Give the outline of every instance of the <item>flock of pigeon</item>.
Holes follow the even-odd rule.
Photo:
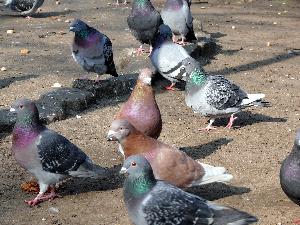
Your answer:
[[[119,145],[119,151],[124,157],[124,163],[120,173],[127,174],[124,184],[124,198],[131,221],[136,225],[181,224],[208,224],[221,225],[230,224],[235,225],[250,224],[256,222],[257,218],[249,214],[230,207],[222,206],[186,192],[180,189],[215,182],[229,182],[233,177],[225,168],[208,165],[194,160],[178,149],[157,140],[162,129],[162,123],[160,111],[155,99],[155,95],[151,83],[153,77],[155,73],[147,68],[143,68],[140,73],[135,87],[126,103],[124,103],[114,118],[107,136],[108,141],[117,141]],[[181,80],[186,80],[185,98],[186,104],[199,114],[210,118],[210,122],[205,131],[215,129],[212,125],[216,117],[231,117],[226,128],[231,128],[235,119],[235,114],[249,106],[267,106],[268,102],[263,102],[264,94],[248,94],[239,87],[221,75],[213,76],[208,75],[198,62],[190,56],[181,45],[196,39],[193,29],[193,20],[190,9],[191,1],[183,0],[168,0],[160,14],[155,9],[149,0],[134,0],[131,12],[127,19],[131,32],[142,45],[146,43],[151,46],[149,56],[153,65],[160,74],[172,82],[168,89],[172,89],[175,83]],[[34,102],[26,99],[16,100],[10,111],[17,113],[17,120],[13,130],[12,150],[18,163],[37,178],[40,190],[36,198],[26,201],[31,207],[47,200],[52,200],[58,196],[55,191],[55,184],[69,177],[82,177],[103,178],[111,175],[106,168],[97,165],[80,149],[66,138],[56,132],[49,129],[40,122],[38,110]],[[75,34],[72,46],[72,55],[76,62],[89,72],[94,72],[100,75],[106,73],[118,77],[113,58],[112,44],[108,37],[79,19],[75,19],[70,26],[70,30]],[[281,186],[284,191],[295,203],[300,204],[300,130],[298,130],[293,150],[283,163],[280,173]],[[10,9],[19,11],[21,15],[30,15],[43,4],[43,0],[7,0],[6,4]],[[137,53],[146,51],[140,46]],[[176,40],[176,35],[182,36],[180,41]]]

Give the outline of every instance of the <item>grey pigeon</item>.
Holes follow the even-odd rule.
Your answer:
[[[186,192],[166,182],[155,179],[150,163],[141,155],[135,155],[129,157],[124,163],[120,173],[127,173],[128,175],[125,180],[123,189],[124,193],[124,198],[130,219],[136,225],[162,225],[164,224],[173,225],[245,225],[257,222],[257,218],[245,212],[239,211],[233,208],[224,206],[211,202],[192,194]]]
[[[39,194],[33,199],[25,202],[32,206],[46,200],[51,200],[58,196],[55,192],[55,184],[62,180],[71,176],[74,177],[90,177],[94,178],[103,177],[108,174],[107,170],[94,164],[84,152],[63,136],[54,131],[51,130],[44,126],[39,119],[39,112],[34,102],[26,99],[22,99],[15,102],[10,110],[17,113],[17,120],[13,130],[12,149],[13,154],[17,162],[37,178],[40,190]],[[49,186],[51,190],[50,194],[45,194],[48,188]]]
[[[297,132],[293,148],[291,152],[283,162],[281,166],[280,175],[280,181],[282,189],[285,193],[292,201],[300,206],[300,128]]]
[[[224,76],[220,75],[212,76],[208,75],[197,61],[191,57],[183,60],[183,66],[185,67],[186,75],[186,83],[185,98],[186,104],[196,112],[202,115],[210,118],[210,124],[203,130],[208,131],[215,128],[211,126],[216,118],[227,117],[231,115],[227,128],[231,128],[235,119],[238,118],[233,116],[244,108],[251,106],[268,106],[268,102],[263,102],[262,99],[266,96],[263,94],[248,94],[239,87],[225,78]]]
[[[6,0],[5,5],[7,7],[20,15],[25,16],[30,16],[36,12],[39,7],[41,7],[44,2],[44,0]]]
[[[74,32],[75,34],[72,45],[72,55],[75,61],[80,65],[88,72],[94,72],[100,75],[107,73],[115,77],[118,76],[113,59],[113,55],[112,44],[109,38],[105,35],[101,33],[94,28],[89,26],[84,22],[79,19],[75,19],[70,26],[70,31]]]
[[[164,24],[168,25],[171,29],[174,35],[173,34],[173,41],[176,42],[176,37],[175,35],[179,35],[181,36],[181,40],[180,44],[185,44],[185,40],[190,41],[197,40],[197,39],[194,33],[193,26],[193,20],[190,9],[189,3],[185,0],[167,0],[165,5],[161,12],[161,16],[163,20]]]
[[[151,61],[156,70],[164,77],[170,81],[171,81],[171,85],[165,88],[168,90],[174,90],[173,88],[177,82],[182,81],[180,80],[185,80],[186,75],[185,70],[182,70],[182,61],[186,58],[190,56],[185,49],[181,46],[171,41],[172,36],[172,32],[169,26],[163,24],[159,26],[159,30],[155,39],[152,52],[150,56]]]
[[[144,50],[142,47],[143,44],[149,44],[150,46],[150,52],[151,54],[153,41],[157,32],[159,27],[163,22],[160,15],[158,11],[157,12],[151,3],[150,0],[134,0],[133,4],[132,5],[132,9],[130,14],[127,18],[127,22],[130,29],[133,35],[137,40],[141,42],[142,45],[138,48],[137,53],[139,54],[143,52]]]

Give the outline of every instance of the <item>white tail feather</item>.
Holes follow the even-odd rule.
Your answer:
[[[242,104],[241,102],[242,107],[244,105],[248,105],[255,102],[256,101],[258,101],[264,98],[265,96],[265,94],[261,94],[262,93],[258,94],[248,94],[247,97],[248,97],[247,99],[243,99]]]
[[[227,173],[226,169],[223,167],[216,167],[206,164],[198,162],[200,164],[201,164],[204,169],[205,173],[205,174],[200,180],[196,181],[193,182],[192,186],[202,185],[210,183],[217,182],[226,183],[230,181],[233,177],[231,174]]]
[[[5,3],[6,6],[11,4],[13,1],[14,0],[6,0]]]

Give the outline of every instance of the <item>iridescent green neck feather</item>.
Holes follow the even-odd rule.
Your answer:
[[[156,183],[156,181],[153,174],[139,174],[139,176],[129,177],[126,179],[125,186],[126,192],[131,196],[138,197],[143,195],[149,192]]]
[[[195,69],[191,74],[190,76],[191,78],[192,83],[199,86],[205,83],[205,82],[207,78],[206,74],[205,74],[204,70],[199,69]]]

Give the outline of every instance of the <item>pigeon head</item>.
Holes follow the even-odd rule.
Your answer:
[[[34,102],[30,100],[26,99],[19,99],[21,100],[17,100],[12,106],[10,110],[12,112],[16,113],[17,115],[17,122],[22,123],[24,123],[33,124],[34,122],[38,124],[39,122],[39,113],[37,108]]]
[[[146,158],[141,155],[135,155],[128,157],[124,162],[122,167],[120,171],[121,174],[125,174],[126,173],[130,176],[137,176],[143,174],[153,174],[152,168],[150,164]]]
[[[199,85],[203,84],[206,79],[206,75],[204,70],[202,68],[198,61],[197,61],[191,57],[188,57],[182,61],[182,65],[183,65],[182,69],[185,69],[187,76],[187,81],[191,81],[188,83],[192,83],[195,85]]]
[[[137,197],[146,193],[150,191],[153,186],[155,186],[156,182],[155,176],[154,176],[152,168],[149,162],[141,155],[135,155],[128,157],[124,162],[122,167],[120,171],[121,174],[126,174],[127,176],[124,183],[124,189],[125,199],[126,199],[128,195]]]
[[[139,76],[138,75],[138,80],[139,80],[144,84],[151,86],[151,82],[152,80],[153,74],[152,70],[148,68],[145,68],[141,70]]]
[[[107,136],[107,140],[110,141],[121,141],[125,138],[131,133],[137,130],[126,120],[114,120],[111,125],[110,129]]]
[[[75,19],[70,25],[70,26],[69,30],[76,33],[81,33],[79,32],[84,31],[88,29],[89,27],[86,23],[79,19]]]

